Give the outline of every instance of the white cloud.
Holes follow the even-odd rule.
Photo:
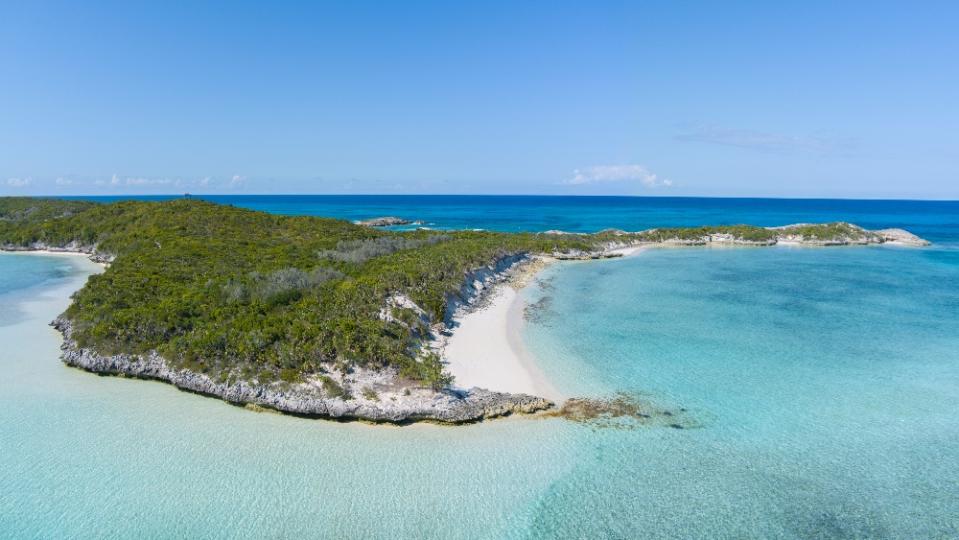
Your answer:
[[[25,178],[7,178],[6,184],[11,187],[26,187],[32,184],[32,177],[27,177]]]
[[[672,186],[672,181],[668,179],[661,179],[642,165],[628,164],[630,165],[603,165],[574,170],[571,178],[563,183],[569,185],[584,185],[602,183],[625,182],[637,182],[648,188],[667,187]]]
[[[69,178],[59,177],[55,179],[55,184],[59,186],[64,186],[71,185],[74,183],[73,179]]]
[[[109,182],[99,179],[94,182],[95,185],[102,185],[123,186],[165,186],[174,185],[179,186],[183,183],[181,179],[143,177],[122,177],[117,174],[113,174]]]
[[[136,186],[159,185],[166,185],[175,184],[174,180],[167,178],[155,178],[133,177],[127,177],[124,183],[128,186]]]
[[[181,177],[125,176],[114,173],[110,178],[96,178],[78,179],[67,177],[57,178],[57,185],[92,185],[111,188],[121,192],[126,188],[132,191],[154,188],[155,189],[179,189],[228,187],[233,188],[242,186],[247,177],[237,175],[227,178],[211,176],[187,178]]]

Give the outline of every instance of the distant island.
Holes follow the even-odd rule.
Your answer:
[[[422,225],[424,222],[417,220],[413,220],[392,216],[385,216],[364,220],[355,221],[356,224],[372,227],[383,227],[403,225]]]
[[[190,199],[155,202],[124,201],[107,204],[61,199],[0,198],[0,249],[7,251],[54,251],[83,253],[109,266],[75,294],[72,305],[53,324],[64,336],[62,359],[67,364],[93,372],[166,381],[182,389],[222,398],[230,402],[309,416],[402,423],[422,420],[455,423],[552,408],[555,404],[544,397],[476,388],[456,389],[439,353],[429,346],[439,333],[448,333],[454,312],[472,304],[506,273],[535,259],[576,260],[619,257],[640,246],[767,245],[787,244],[821,246],[882,244],[927,245],[926,241],[900,228],[870,231],[849,223],[801,224],[770,228],[744,225],[652,229],[636,232],[609,229],[591,234],[550,231],[539,233],[505,233],[485,231],[388,231],[378,227],[417,222],[389,217],[354,223],[328,218],[282,216]]]

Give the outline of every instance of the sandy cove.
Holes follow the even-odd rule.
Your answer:
[[[457,317],[454,331],[445,344],[442,355],[447,364],[447,370],[455,377],[454,384],[457,388],[466,389],[478,387],[497,391],[541,396],[556,401],[561,401],[562,397],[540,372],[524,345],[521,333],[524,322],[523,317],[525,301],[517,288],[513,284],[507,283],[495,288],[491,293],[485,306]]]
[[[454,386],[459,389],[484,388],[492,391],[541,396],[558,403],[569,397],[558,391],[545,375],[523,341],[524,313],[527,303],[521,291],[541,270],[559,261],[551,257],[540,256],[518,263],[503,273],[499,281],[490,285],[488,290],[478,298],[476,304],[463,306],[455,312],[447,332],[440,336],[432,345],[445,361],[448,372],[454,376]],[[634,256],[650,246],[629,246],[610,250],[606,255],[614,257]]]
[[[446,362],[446,369],[454,377],[453,386],[459,389],[483,388],[497,392],[541,396],[560,404],[570,396],[563,395],[548,379],[523,341],[524,313],[527,303],[521,291],[543,270],[561,260],[553,257],[537,256],[515,264],[503,272],[478,295],[474,304],[460,306],[454,314],[445,332],[440,333],[431,345]],[[646,245],[633,245],[610,249],[603,253],[603,258],[631,257],[653,247]]]
[[[523,342],[522,330],[526,322],[523,315],[526,303],[520,291],[545,267],[566,258],[538,256],[514,264],[488,281],[478,294],[475,303],[460,306],[432,346],[445,361],[448,372],[454,376],[454,387],[463,390],[478,388],[501,392],[541,396],[561,404],[568,396],[564,396],[550,383]],[[709,246],[713,248],[780,245],[784,247],[803,246],[822,247],[822,243],[796,240],[786,236],[772,243],[756,243],[739,241],[720,235],[694,243],[680,241],[624,245],[611,245],[601,252],[579,254],[573,259],[585,259],[631,257],[649,249],[653,249]],[[929,244],[908,232],[898,229],[886,229],[875,233],[881,234],[886,244],[914,246]]]

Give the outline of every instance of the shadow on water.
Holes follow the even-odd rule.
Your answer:
[[[777,513],[776,518],[790,537],[809,539],[889,539],[899,537],[890,529],[888,521],[892,516],[873,507],[869,499],[860,499],[850,496],[839,496],[825,494],[818,490],[813,490],[819,494],[816,499],[799,496],[791,498],[780,507],[781,513]],[[811,486],[798,485],[788,479],[782,479],[782,485],[795,489],[798,494]],[[950,534],[957,532],[954,526]],[[950,535],[940,538],[956,538]]]
[[[537,300],[526,305],[523,311],[523,317],[526,322],[543,325],[549,327],[549,319],[552,314],[553,304],[553,297],[548,295],[542,297]]]

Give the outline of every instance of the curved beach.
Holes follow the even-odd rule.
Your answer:
[[[448,371],[455,377],[454,384],[457,388],[468,389],[476,387],[502,392],[542,396],[558,402],[564,398],[546,378],[523,343],[524,310],[526,302],[521,292],[521,285],[505,283],[491,291],[486,303],[481,307],[454,319],[455,328],[443,351]]]
[[[39,294],[25,301],[21,305],[32,313],[48,316],[50,320],[64,310],[70,303],[72,294],[83,287],[89,276],[103,272],[105,264],[90,260],[89,255],[81,253],[60,251],[35,251],[13,252],[0,250],[0,257],[30,256],[50,258],[61,258],[67,261],[78,270],[78,274],[62,281],[54,286],[44,286],[38,288]],[[43,308],[37,307],[43,304]]]

